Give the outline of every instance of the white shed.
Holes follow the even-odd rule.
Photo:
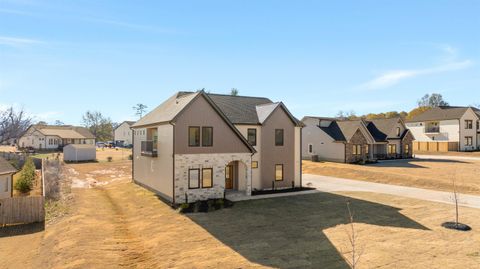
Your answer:
[[[96,149],[94,145],[84,144],[69,144],[63,148],[63,157],[64,161],[78,162],[85,161],[92,161],[96,160]]]

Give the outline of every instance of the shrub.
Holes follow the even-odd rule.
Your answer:
[[[33,185],[33,181],[35,180],[36,175],[35,170],[35,166],[32,159],[28,158],[25,163],[20,173],[20,176],[16,182],[14,188],[22,193],[26,193],[32,190]]]
[[[108,156],[107,159],[108,162],[112,162],[113,158],[114,157]]]

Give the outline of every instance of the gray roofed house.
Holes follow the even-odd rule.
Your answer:
[[[89,129],[81,126],[63,125],[43,125],[37,124],[35,125],[31,125],[19,139],[18,143],[21,148],[30,147],[37,149],[55,150],[69,144],[95,144],[95,137]]]
[[[234,199],[237,195],[248,196],[253,192],[272,188],[279,189],[301,186],[301,163],[300,136],[302,125],[288,110],[282,102],[272,102],[269,98],[215,94],[200,92],[178,92],[147,114],[133,125],[133,177],[135,182],[154,191],[168,201],[175,204],[227,197]]]
[[[5,158],[0,157],[0,199],[2,199],[12,197],[13,191],[13,176],[17,171],[9,162],[4,159]]]
[[[418,115],[407,121],[406,125],[412,132],[416,139],[418,148],[415,150],[425,151],[468,151],[480,149],[480,110],[474,107],[450,106],[442,106],[432,108]],[[442,143],[442,150],[440,150],[440,146],[432,146],[431,148],[427,142],[434,142],[437,144]]]

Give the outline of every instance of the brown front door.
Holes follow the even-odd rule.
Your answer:
[[[225,189],[233,189],[233,171],[234,173],[233,165],[227,165],[225,171]]]

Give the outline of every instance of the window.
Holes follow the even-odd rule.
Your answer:
[[[465,120],[465,129],[473,129],[473,121],[471,120]]]
[[[401,128],[399,127],[397,127],[397,136],[400,136],[401,134]]]
[[[202,146],[205,147],[212,147],[213,145],[213,127],[202,127]]]
[[[308,151],[311,155],[313,152],[313,146],[314,145],[310,144],[308,146]]]
[[[410,146],[411,145],[407,144],[405,146],[405,154],[410,154]]]
[[[388,147],[388,154],[396,154],[396,145],[394,144],[389,144]]]
[[[352,154],[355,155],[361,155],[361,145],[353,145],[353,150]]]
[[[189,127],[189,146],[192,147],[199,147],[200,145],[200,127]]]
[[[282,129],[276,129],[275,132],[275,145],[278,146],[283,146],[284,144],[284,130]]]
[[[205,168],[203,169],[202,170],[202,188],[211,188],[213,185],[213,169],[211,168]]]
[[[248,129],[247,132],[247,139],[250,144],[250,145],[255,146],[257,145],[257,130],[255,129]]]
[[[476,124],[477,130],[480,130],[480,121],[477,121]]]
[[[282,181],[283,179],[283,164],[276,164],[275,167],[275,181]]]
[[[469,136],[470,137],[465,137],[465,146],[472,146],[473,144],[473,137]]]
[[[4,178],[6,179],[2,181],[4,182],[3,192],[8,192],[9,190],[9,185],[8,187],[9,183],[8,184],[9,180],[8,178]]]
[[[365,154],[369,154],[369,145],[365,145]]]
[[[251,168],[254,169],[258,168],[258,161],[252,161]]]
[[[200,169],[189,169],[189,189],[198,189],[200,186]]]

